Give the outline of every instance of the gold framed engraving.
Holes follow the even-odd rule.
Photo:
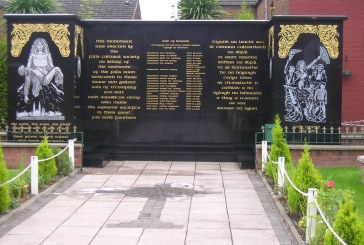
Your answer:
[[[278,35],[279,39],[278,46],[278,56],[282,59],[287,57],[289,52],[292,47],[297,41],[300,34],[314,34],[318,36],[320,40],[320,42],[324,45],[328,52],[329,56],[333,59],[337,59],[339,55],[339,39],[338,41],[339,34],[337,30],[338,26],[336,25],[280,25],[281,30]]]
[[[69,40],[70,33],[68,29],[70,25],[66,24],[13,24],[13,29],[11,33],[12,38],[11,41],[11,55],[14,57],[19,57],[23,48],[30,38],[33,32],[45,32],[49,33],[53,41],[58,47],[60,52],[63,57],[69,57],[70,53],[70,38]]]

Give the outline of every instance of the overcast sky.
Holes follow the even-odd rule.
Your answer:
[[[174,14],[174,10],[172,5],[176,4],[177,0],[139,0],[141,8],[142,19],[145,20],[172,20],[172,18],[171,18]]]

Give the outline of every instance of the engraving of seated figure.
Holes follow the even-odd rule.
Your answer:
[[[23,97],[24,104],[28,104],[32,103],[32,109],[28,116],[44,116],[47,112],[53,115],[57,113],[60,114],[59,102],[64,100],[61,98],[63,95],[63,74],[60,68],[53,65],[51,54],[46,40],[42,38],[37,38],[32,45],[31,50],[26,67],[23,65],[18,68],[18,74],[25,77],[25,81],[19,92]]]

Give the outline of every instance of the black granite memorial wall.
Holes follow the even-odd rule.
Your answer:
[[[37,141],[47,135],[50,141],[65,141],[74,130],[76,126],[75,115],[75,107],[78,103],[75,93],[75,38],[79,36],[79,22],[75,16],[67,15],[58,16],[50,15],[7,15],[8,28],[8,119],[10,132],[8,139],[18,141]]]
[[[341,66],[342,18],[277,18],[272,21],[179,21],[167,22],[131,21],[79,21],[73,16],[50,16],[8,15],[9,65],[9,120],[14,139],[30,139],[24,131],[34,136],[49,133],[56,138],[66,137],[72,130],[84,132],[84,140],[86,165],[113,159],[129,159],[254,162],[255,133],[278,112],[287,124],[335,125],[340,122],[341,111],[332,109],[341,107]],[[310,73],[314,66],[317,74]],[[293,32],[296,36],[291,38]]]
[[[292,126],[299,128],[303,127],[306,131],[310,126],[313,132],[315,127],[337,128],[341,126],[342,80],[342,57],[343,23],[344,17],[317,17],[313,18],[296,16],[295,18],[284,16],[278,16],[273,18],[273,25],[270,30],[271,40],[274,40],[271,56],[273,66],[272,71],[272,79],[274,82],[274,107],[273,112],[281,115],[283,125]]]

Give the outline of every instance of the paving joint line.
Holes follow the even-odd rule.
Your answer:
[[[71,173],[67,176],[63,177],[59,180],[47,188],[37,195],[32,197],[24,203],[23,203],[17,208],[11,211],[7,214],[0,218],[0,225],[2,228],[0,234],[0,239],[4,235],[9,231],[24,221],[28,217],[24,217],[18,220],[16,219],[12,219],[12,222],[6,222],[10,219],[16,216],[21,216],[23,212],[28,212],[30,211],[31,215],[35,214],[38,210],[30,210],[30,208],[34,203],[40,205],[40,209],[46,205],[55,198],[58,196],[56,195],[51,196],[52,192],[53,192],[58,188],[69,188],[61,185],[65,184],[71,184],[71,185],[75,183],[84,176],[87,174],[79,169],[76,169]],[[46,198],[50,199],[43,202],[40,202]],[[10,226],[4,228],[5,223]],[[69,181],[69,183],[66,182]]]
[[[274,192],[268,183],[259,171],[255,171],[254,173],[249,173],[250,179],[254,178],[258,178],[262,183],[265,190],[270,198],[270,200],[278,212],[281,218],[277,220],[273,220],[272,214],[267,215],[270,222],[279,222],[284,230],[283,230],[285,234],[292,244],[302,245],[306,245],[306,244],[298,233],[290,218],[289,218],[284,209],[280,203],[277,197],[273,194]],[[260,199],[261,199],[262,191],[260,191],[255,181],[252,181],[255,189]],[[272,225],[273,229],[276,234],[280,231],[277,227]],[[278,239],[283,237],[277,236]],[[289,244],[288,242],[283,244]],[[263,206],[262,199],[261,201]]]
[[[224,178],[221,167],[221,163],[219,161],[220,170],[220,174],[222,179],[222,183],[224,192],[225,205],[228,218],[228,222],[230,235],[231,243],[233,245],[234,243],[233,237],[231,224],[230,219],[229,211],[227,202],[226,195],[225,187]]]

